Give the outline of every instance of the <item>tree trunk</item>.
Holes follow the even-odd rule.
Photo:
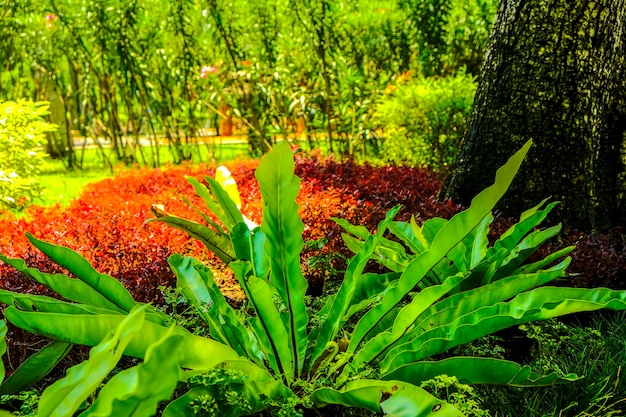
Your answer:
[[[623,171],[621,150],[626,124],[625,40],[626,0],[502,0],[494,23],[471,119],[454,167],[442,190],[442,195],[466,204],[481,190],[492,183],[495,171],[516,150],[530,138],[534,145],[500,208],[508,214],[516,215],[547,197],[561,201],[559,216],[568,226],[586,230],[605,231],[622,221],[621,194],[619,178]]]

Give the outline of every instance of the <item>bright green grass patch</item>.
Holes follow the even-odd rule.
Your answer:
[[[186,156],[190,156],[193,163],[220,163],[234,159],[247,157],[249,148],[245,141],[225,140],[211,144],[187,145],[184,149]],[[125,166],[124,162],[119,161],[114,151],[110,148],[104,149],[90,147],[85,149],[79,148],[75,149],[77,163],[77,167],[81,171],[99,170],[103,171],[115,169]],[[44,157],[44,162],[40,169],[40,174],[58,173],[67,172],[67,168],[63,160],[51,158],[41,151]],[[135,165],[140,167],[153,165],[153,149],[149,147],[145,147],[135,153]],[[174,156],[175,152],[168,145],[159,146],[158,159],[160,166],[175,163],[179,159]]]
[[[42,201],[36,200],[34,204],[45,206],[50,206],[58,203],[62,206],[66,206],[72,199],[76,198],[87,184],[95,182],[114,175],[108,170],[97,170],[96,169],[81,171],[71,171],[59,173],[52,173],[39,176],[39,182],[43,189]]]
[[[100,150],[96,148],[76,149],[76,155],[82,169],[68,170],[62,160],[46,157],[43,164],[40,168],[39,183],[43,189],[42,199],[33,202],[38,205],[50,206],[58,203],[62,206],[66,206],[73,199],[79,196],[84,187],[88,184],[113,176],[119,171],[132,168],[117,161],[111,149]],[[246,143],[235,142],[231,141],[213,145],[201,144],[197,146],[189,146],[188,150],[194,163],[210,163],[219,164],[230,160],[247,157],[248,147]],[[174,162],[173,156],[167,146],[162,146],[159,150],[159,160],[162,167]],[[152,158],[152,150],[144,147],[143,154],[149,162]],[[142,157],[134,166],[143,167]]]

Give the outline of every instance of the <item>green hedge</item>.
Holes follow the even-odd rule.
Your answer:
[[[425,166],[437,169],[444,169],[452,162],[464,134],[468,118],[471,112],[476,86],[475,78],[462,72],[453,76],[442,78],[418,78],[397,84],[381,102],[377,107],[375,118],[377,125],[385,133],[377,157],[381,162],[414,166]]]

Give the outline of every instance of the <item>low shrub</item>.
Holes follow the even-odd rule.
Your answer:
[[[456,75],[443,78],[417,78],[404,82],[398,83],[378,105],[375,116],[377,126],[385,132],[377,157],[382,163],[402,164],[413,166],[426,166],[435,170],[444,170],[453,160],[465,131],[468,118],[472,108],[476,85],[474,77],[460,71]]]
[[[45,133],[55,130],[55,126],[46,122],[43,118],[47,113],[48,103],[19,100],[15,102],[11,101],[0,103],[0,208],[21,209],[32,203],[34,199],[39,198],[42,190],[37,181],[38,168],[43,160],[37,153],[35,149],[45,143]]]

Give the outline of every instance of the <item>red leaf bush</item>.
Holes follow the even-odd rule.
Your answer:
[[[218,261],[199,244],[174,228],[158,223],[144,224],[150,217],[150,205],[159,203],[170,213],[200,221],[201,217],[187,206],[185,199],[202,209],[205,203],[196,195],[184,176],[192,176],[199,179],[206,175],[214,176],[214,169],[203,166],[184,166],[161,170],[142,169],[126,171],[113,178],[88,185],[79,197],[67,207],[31,207],[26,217],[20,220],[5,214],[0,220],[0,225],[5,232],[0,239],[0,251],[8,256],[25,258],[29,265],[51,273],[59,270],[29,244],[24,235],[29,232],[41,239],[72,248],[88,259],[100,271],[116,277],[142,302],[160,302],[159,285],[174,285],[174,278],[167,264],[167,258],[174,253],[192,255],[212,264]],[[304,240],[330,239],[326,250],[342,250],[341,229],[329,218],[339,217],[374,229],[389,208],[399,203],[406,207],[402,214],[406,219],[411,212],[420,220],[438,213],[450,217],[458,208],[436,201],[435,196],[439,186],[433,175],[423,171],[405,168],[376,168],[349,163],[343,164],[327,161],[320,164],[309,160],[298,160],[297,173],[303,179],[299,201],[305,227]],[[252,220],[260,223],[262,210],[260,192],[254,176],[256,160],[227,164],[238,183],[242,200],[242,211]],[[41,291],[38,286],[24,279],[9,266],[0,265],[1,287],[24,292]]]
[[[113,178],[89,185],[68,207],[31,207],[26,217],[19,220],[7,213],[0,217],[0,252],[10,257],[24,258],[30,266],[49,272],[60,272],[58,268],[28,243],[24,232],[29,232],[41,239],[72,248],[88,259],[101,272],[112,275],[125,285],[138,301],[162,304],[163,298],[158,286],[175,286],[175,278],[167,263],[168,257],[174,253],[190,255],[210,264],[230,298],[235,299],[241,296],[233,279],[224,266],[200,244],[179,230],[157,222],[146,224],[152,204],[163,204],[165,211],[201,222],[202,217],[189,208],[186,199],[199,209],[205,206],[184,177],[188,175],[200,179],[205,175],[214,176],[214,167],[203,166],[172,167],[165,169],[140,169],[126,171]],[[312,294],[320,294],[331,270],[345,267],[341,256],[331,256],[334,252],[350,256],[341,239],[342,229],[329,218],[339,217],[373,230],[389,209],[397,204],[404,206],[397,219],[407,221],[413,214],[418,223],[435,216],[449,218],[462,208],[447,201],[439,201],[436,197],[441,185],[435,174],[420,169],[401,167],[374,167],[351,162],[341,163],[330,160],[318,161],[297,157],[296,174],[303,179],[298,202],[305,226],[304,241],[326,240],[326,245],[308,247],[303,254],[303,263]],[[606,237],[586,235],[572,231],[544,250],[549,251],[561,246],[578,243],[570,271],[581,273],[573,285],[625,288],[626,254],[623,242],[616,242]],[[261,222],[261,196],[253,173],[259,162],[249,160],[226,164],[237,181],[242,199],[242,210],[246,216],[257,223]],[[45,289],[23,277],[9,266],[0,264],[0,287],[11,291],[45,293]],[[16,343],[27,347],[30,336],[11,328],[9,338]],[[307,258],[328,256],[329,262],[315,268],[307,267]],[[11,350],[14,365],[26,358],[28,348]],[[504,231],[512,219],[497,219],[493,230]]]

